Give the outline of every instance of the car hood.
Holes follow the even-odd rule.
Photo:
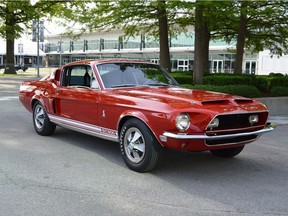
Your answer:
[[[181,109],[194,107],[195,108],[207,108],[211,109],[214,107],[221,108],[223,111],[223,107],[227,110],[228,107],[237,107],[238,112],[240,107],[246,107],[244,110],[247,110],[247,107],[250,107],[250,109],[259,109],[259,105],[264,106],[254,99],[214,92],[198,90],[181,88],[175,87],[140,87],[138,88],[125,88],[112,90],[114,94],[118,95],[118,97],[122,97],[122,99],[130,100],[137,104],[141,104],[142,107],[149,105],[150,101],[155,105],[162,105],[164,104],[173,108]],[[258,104],[257,108],[254,106]],[[235,108],[230,110],[235,110]],[[265,109],[265,107],[262,108]]]

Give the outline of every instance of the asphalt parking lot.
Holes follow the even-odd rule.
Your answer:
[[[288,144],[287,140],[288,122],[288,116],[271,116],[270,120],[276,124],[277,128],[271,133],[265,134],[253,144],[247,145],[242,153],[234,159],[223,159],[212,156],[209,152],[194,153],[184,152],[166,151],[161,162],[156,170],[150,173],[140,174],[129,170],[122,160],[117,143],[109,142],[93,137],[58,127],[55,134],[50,137],[41,137],[35,133],[32,123],[32,115],[22,107],[18,99],[18,89],[23,77],[0,77],[0,209],[0,216],[21,215],[67,215],[71,216],[88,215],[134,215],[180,215],[239,216],[288,215]]]

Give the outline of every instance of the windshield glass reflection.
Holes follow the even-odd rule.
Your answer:
[[[105,88],[115,88],[126,87],[147,86],[165,86],[169,85],[178,86],[178,83],[166,72],[158,65],[142,63],[107,63],[98,65],[96,66],[99,72]]]

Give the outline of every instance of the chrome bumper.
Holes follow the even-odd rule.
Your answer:
[[[201,135],[195,135],[181,134],[177,134],[168,132],[164,132],[163,135],[163,137],[165,137],[177,139],[193,139],[210,140],[223,139],[228,138],[232,138],[244,136],[254,135],[258,135],[269,132],[275,129],[276,127],[276,125],[271,123],[267,123],[266,127],[263,129],[257,131],[240,133],[235,134],[217,135],[213,136]]]

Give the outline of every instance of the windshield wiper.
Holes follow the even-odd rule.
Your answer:
[[[160,83],[151,83],[146,85],[150,86],[170,86],[170,84]]]
[[[122,84],[120,85],[115,85],[111,86],[111,88],[115,88],[128,87],[133,87],[137,86],[134,84]]]

